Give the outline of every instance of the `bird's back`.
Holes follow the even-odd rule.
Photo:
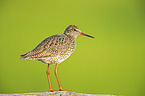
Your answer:
[[[25,59],[34,60],[39,60],[45,63],[52,64],[58,64],[65,60],[66,59],[72,54],[75,49],[76,45],[76,40],[64,34],[58,34],[47,38],[41,42],[38,46],[31,51],[23,55],[21,55],[21,58]]]

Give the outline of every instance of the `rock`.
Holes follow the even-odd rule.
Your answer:
[[[31,93],[25,93],[11,94],[0,94],[0,96],[120,96],[118,95],[106,95],[92,94],[88,94],[78,93],[66,91],[56,91],[52,92],[45,92]]]

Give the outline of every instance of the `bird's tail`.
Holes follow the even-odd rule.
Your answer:
[[[19,56],[21,57],[19,58],[23,59],[27,58],[27,54],[29,53],[27,53]]]

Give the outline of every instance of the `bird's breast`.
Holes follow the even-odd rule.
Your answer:
[[[67,43],[60,45],[56,46],[58,47],[53,46],[51,50],[53,50],[50,52],[52,52],[51,56],[46,57],[45,60],[42,60],[46,63],[53,64],[58,64],[62,62],[70,56],[74,51],[76,47],[76,40],[69,40],[67,41],[65,42]]]
[[[69,57],[74,51],[76,47],[76,42],[74,41],[72,42],[70,42],[70,44],[65,45],[64,49],[61,50],[63,51],[59,51],[57,56],[53,58],[55,59],[53,60],[57,60],[58,63],[60,63]]]

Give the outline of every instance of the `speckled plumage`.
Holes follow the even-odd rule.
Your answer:
[[[69,25],[64,32],[64,34],[57,34],[49,37],[44,40],[31,51],[23,55],[21,55],[21,58],[31,60],[38,60],[48,64],[47,71],[48,80],[49,86],[49,90],[51,91],[55,91],[53,90],[52,89],[50,80],[49,65],[52,64],[56,64],[55,70],[55,74],[58,82],[59,87],[59,91],[66,91],[64,90],[63,90],[60,83],[58,78],[57,71],[58,64],[65,60],[66,59],[72,54],[76,47],[76,39],[78,35],[83,35],[93,38],[95,37],[86,34],[80,31],[79,27],[78,27],[75,25]]]
[[[79,27],[78,27],[74,25],[71,25],[67,27],[64,33],[65,34],[57,34],[49,37],[44,40],[35,48],[31,51],[23,55],[21,55],[21,58],[31,60],[38,60],[48,64],[58,64],[60,63],[69,57],[74,51],[76,47],[76,37],[79,35],[81,35],[81,31],[80,31]],[[89,36],[88,34],[89,37],[93,37],[91,36]],[[87,36],[87,34],[85,34],[86,36]],[[84,36],[84,33],[83,34]]]

